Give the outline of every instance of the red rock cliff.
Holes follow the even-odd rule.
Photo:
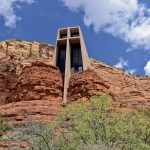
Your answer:
[[[4,117],[9,121],[13,123],[22,123],[26,122],[30,118],[41,121],[49,121],[53,119],[60,111],[62,107],[62,100],[63,84],[62,77],[58,68],[52,65],[54,50],[54,46],[44,43],[19,41],[13,40],[8,41],[0,42],[0,108],[0,113]],[[68,101],[72,102],[76,102],[80,99],[86,101],[90,96],[99,94],[100,95],[105,95],[112,99],[114,107],[121,108],[148,107],[150,107],[150,77],[139,77],[130,75],[126,73],[121,70],[107,65],[98,61],[91,59],[92,70],[87,70],[83,72],[77,73],[72,76],[70,80],[68,92]]]
[[[11,40],[9,41],[1,42],[0,45],[1,58],[0,61],[0,114],[7,119],[10,123],[23,123],[27,121],[31,118],[38,121],[49,121],[59,113],[61,109],[62,105],[62,92],[63,86],[61,73],[57,67],[51,65],[54,51],[54,46],[43,43],[39,43],[35,42],[33,43],[21,41]]]
[[[75,101],[79,99],[82,100],[87,100],[90,96],[95,95],[105,95],[109,98],[113,100],[113,103],[115,107],[120,108],[124,108],[145,107],[150,107],[150,77],[139,77],[131,75],[130,75],[126,73],[120,69],[115,68],[98,61],[91,59],[91,64],[93,68],[92,70],[87,70],[87,71],[75,74],[71,77],[70,82],[69,88],[68,97],[70,101]]]

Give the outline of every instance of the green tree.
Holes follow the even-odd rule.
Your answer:
[[[64,110],[60,116],[54,120],[54,123],[48,124],[29,122],[25,129],[22,130],[21,134],[22,140],[23,140],[28,142],[32,150],[150,150],[150,109],[140,110],[135,110],[125,113],[118,111],[111,106],[111,101],[104,97],[100,96],[95,96],[90,98],[90,100],[85,103],[75,104],[69,104]]]
[[[57,122],[61,129],[61,131],[58,142],[61,146],[60,145],[61,149],[66,150],[74,150],[79,149],[90,146],[96,147],[100,145],[104,145],[106,149],[112,149],[119,150],[123,149],[128,150],[150,150],[150,121],[149,110],[144,113],[143,111],[135,110],[128,113],[123,114],[118,112],[114,109],[111,108],[111,102],[104,97],[100,96],[96,96],[91,98],[89,102],[86,105],[81,103],[81,104],[73,106],[69,105],[59,118]]]

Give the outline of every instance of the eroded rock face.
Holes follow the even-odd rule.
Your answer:
[[[0,42],[0,59],[3,59],[11,55],[13,55],[17,58],[20,59],[21,62],[27,62],[35,60],[43,60],[49,62],[47,63],[52,63],[53,59],[54,51],[55,47],[52,45],[46,43],[32,42],[28,42],[20,40],[7,40],[9,41],[4,41]]]
[[[126,73],[120,69],[114,68],[100,62],[94,61],[96,60],[91,60],[91,63],[93,67],[102,79],[106,81],[106,82],[110,87],[110,92],[112,93],[114,101],[118,101],[119,102],[119,106],[117,107],[133,107],[131,108],[138,107],[150,107],[150,77],[139,77],[132,75],[130,75]]]
[[[49,121],[53,119],[61,110],[62,106],[63,84],[61,73],[57,67],[51,65],[53,61],[54,46],[44,43],[33,42],[29,42],[14,40],[10,40],[8,41],[0,42],[0,113],[10,122],[15,124],[20,123],[24,123],[30,118],[39,121]],[[91,59],[92,70],[88,70],[79,73],[75,73],[70,79],[69,87],[68,92],[68,100],[72,102],[76,102],[81,99],[86,100],[93,95],[105,95],[109,98],[113,100],[113,106],[119,108],[149,107],[150,107],[150,77],[138,77],[130,75],[117,68],[111,67],[95,60]]]
[[[5,104],[6,94],[6,80],[4,75],[0,74],[0,105],[1,105]]]
[[[1,95],[0,98],[1,96],[0,101],[0,105],[6,104],[7,103],[7,99],[10,92],[14,87],[17,81],[18,77],[18,75],[16,73],[16,68],[17,64],[15,60],[12,59],[14,58],[10,58],[6,57],[5,59],[1,59],[0,62],[0,91]]]
[[[16,83],[16,85],[12,91],[11,89],[11,95],[10,93],[8,103],[20,101],[41,100],[52,99],[54,100],[59,98],[59,100],[62,99],[62,89],[63,91],[62,83],[62,79],[61,74],[58,69],[57,67],[45,64],[45,63],[38,61],[31,63],[31,66],[28,66],[24,67],[22,72]]]
[[[83,72],[74,74],[71,78],[70,81],[68,93],[68,98],[71,102],[79,100],[79,99],[86,100],[91,96],[94,95],[105,95],[109,98],[113,100],[113,106],[119,108],[123,108],[146,107],[150,107],[150,77],[139,77],[131,75],[130,75],[126,73],[120,69],[115,68],[105,64],[92,59],[91,60],[92,70],[88,70]]]
[[[70,80],[68,92],[68,100],[73,101],[80,99],[87,99],[94,95],[101,95],[105,93],[107,95],[111,94],[110,93],[110,89],[109,91],[110,86],[99,76],[98,75],[94,70],[86,70],[86,71],[78,73],[73,74]]]
[[[45,121],[49,121],[60,112],[62,103],[62,93],[63,89],[62,85],[62,77],[60,72],[57,67],[49,65],[46,64],[42,62],[37,61],[32,63],[31,62],[31,66],[26,66],[23,70],[20,76],[17,80],[13,87],[9,91],[6,101],[5,102],[3,98],[3,101],[5,105],[1,105],[0,107],[1,113],[6,119],[12,123],[18,122],[21,123],[27,122],[30,117],[34,120]]]
[[[8,41],[0,42],[0,102],[0,114],[5,117],[7,121],[13,123],[13,124],[24,123],[28,121],[28,119],[32,119],[38,121],[51,121],[53,117],[54,117],[60,112],[62,105],[62,92],[63,86],[61,73],[57,67],[51,65],[53,61],[54,46],[44,43],[33,42],[29,42],[14,40],[10,40]]]

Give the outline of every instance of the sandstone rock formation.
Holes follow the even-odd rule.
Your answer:
[[[91,59],[91,64],[93,68],[92,70],[88,70],[84,72],[74,74],[71,78],[70,81],[68,96],[70,101],[83,100],[87,100],[90,96],[95,95],[105,95],[109,98],[113,100],[113,105],[118,108],[123,108],[146,107],[150,107],[150,77],[139,77],[131,75],[125,72],[120,69],[115,68],[98,61]]]
[[[96,95],[110,94],[110,89],[109,91],[110,86],[105,82],[105,80],[98,75],[98,73],[93,70],[86,70],[86,71],[78,73],[76,73],[71,77],[68,92],[68,100],[73,101],[79,100],[82,99],[86,100],[87,99],[94,95]],[[108,96],[110,95],[106,95]]]
[[[46,61],[50,63],[52,62],[53,54],[54,56],[54,51],[55,47],[52,45],[45,43],[33,42],[29,42],[13,39],[15,40],[11,40],[5,41],[0,42],[0,59],[2,59],[12,55],[17,57],[21,62],[32,61],[36,59],[38,59]]]
[[[41,120],[46,121],[50,120],[59,113],[60,109],[61,109],[62,95],[62,78],[58,68],[50,65],[44,64],[46,63],[36,61],[36,62],[31,63],[30,66],[26,66],[23,70],[21,74],[17,79],[15,83],[8,87],[9,79],[5,79],[8,81],[3,80],[3,81],[2,87],[4,84],[8,91],[7,94],[1,103],[2,104],[3,104],[0,108],[1,109],[1,113],[7,120],[12,122],[13,123],[19,121],[19,123],[27,121],[27,119],[31,118],[35,120]],[[4,96],[4,90],[2,90]]]
[[[5,102],[6,92],[5,94],[6,90],[6,81],[4,75],[0,74],[0,106],[4,104]]]
[[[63,86],[61,73],[57,67],[51,65],[54,51],[54,46],[43,43],[39,43],[35,42],[33,43],[21,41],[12,40],[8,41],[0,42],[0,47],[1,47],[0,51],[2,55],[0,61],[0,114],[4,117],[10,122],[15,124],[22,123],[26,122],[30,117],[35,120],[50,121],[53,117],[57,115],[61,109],[62,105],[62,90]]]
[[[0,42],[0,51],[1,55],[0,62],[0,113],[4,117],[10,122],[15,124],[27,122],[26,121],[31,118],[36,120],[45,121],[51,121],[60,111],[62,107],[63,82],[61,74],[58,68],[52,65],[54,50],[54,46],[44,43],[19,41],[15,40]],[[68,94],[68,102],[76,102],[81,99],[85,101],[92,95],[105,95],[109,98],[113,100],[113,106],[119,108],[149,107],[150,107],[150,77],[139,77],[130,75],[119,69],[110,66],[92,59],[91,60],[92,70],[87,70],[83,72],[76,73],[71,77],[69,85]]]
[[[96,60],[91,60],[91,63],[93,67],[102,79],[110,86],[110,90],[112,97],[114,101],[118,101],[120,103],[118,107],[137,107],[135,106],[144,107],[150,107],[150,77],[140,77],[132,75],[129,74],[120,69],[114,68],[100,62],[94,61]]]

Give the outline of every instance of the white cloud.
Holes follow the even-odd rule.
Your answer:
[[[76,11],[80,10],[84,12],[84,17],[83,19],[86,26],[93,26],[95,31],[98,32],[102,30],[113,35],[114,36],[118,37],[131,44],[134,49],[139,48],[143,48],[147,50],[150,50],[150,8],[137,0],[73,0],[61,0],[64,4],[67,7],[72,11]]]
[[[17,2],[31,4],[35,1],[33,0],[0,0],[0,16],[1,16],[3,17],[5,22],[5,26],[12,28],[15,28],[16,26],[17,21],[21,20],[21,17],[17,16],[15,13],[15,7],[19,6],[19,4],[17,4]]]
[[[144,68],[145,74],[145,75],[150,76],[150,59],[145,66]]]
[[[130,47],[126,49],[126,52],[129,53],[133,51],[134,49]]]
[[[126,72],[132,75],[136,73],[136,69],[130,69],[126,70]]]
[[[128,66],[128,61],[123,59],[123,57],[122,59],[120,56],[119,61],[115,66],[114,64],[114,67],[123,69],[124,67]]]

